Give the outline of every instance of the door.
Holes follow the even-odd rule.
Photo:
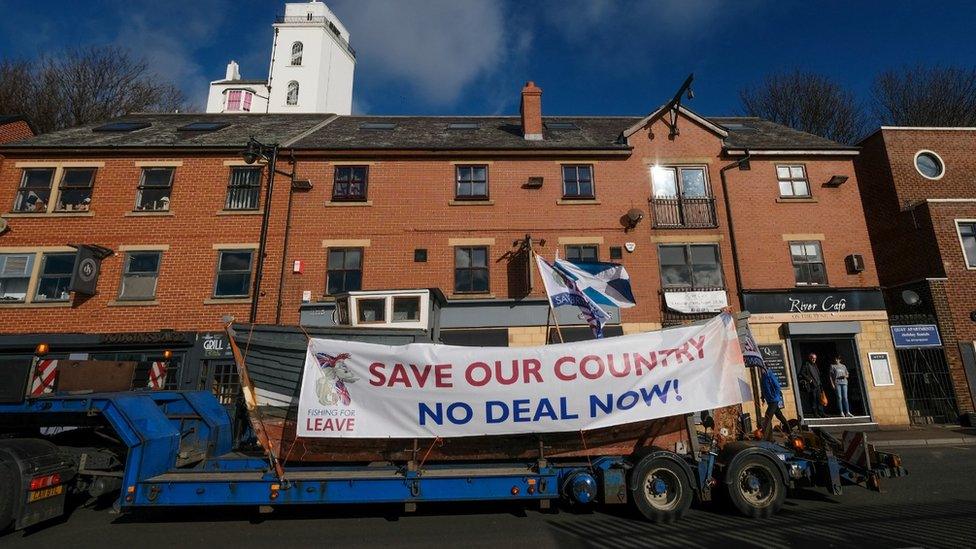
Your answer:
[[[943,348],[908,348],[896,349],[901,379],[911,422],[915,424],[954,423],[958,420],[958,413],[947,362]]]
[[[849,374],[848,385],[848,401],[852,413],[855,417],[870,418],[870,404],[867,395],[865,381],[855,339],[851,337],[838,336],[824,337],[805,337],[793,337],[791,343],[795,375],[799,376],[799,370],[812,354],[816,357],[815,363],[819,372],[822,387],[828,402],[825,411],[828,418],[841,418],[836,394],[831,386],[830,377],[830,366],[835,357],[840,357],[843,364],[847,366]],[[812,399],[800,389],[798,380],[794,379],[795,395],[801,404],[797,407],[804,419],[815,419]]]

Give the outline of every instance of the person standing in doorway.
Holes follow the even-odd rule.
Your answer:
[[[784,400],[779,382],[774,373],[763,365],[759,367],[760,380],[761,398],[766,404],[767,408],[763,418],[761,427],[764,440],[768,441],[772,439],[772,422],[774,416],[781,422],[783,431],[788,435],[791,431],[789,423],[782,410],[784,406]]]
[[[800,388],[807,401],[807,408],[811,410],[815,418],[821,418],[825,417],[824,407],[821,403],[821,395],[823,391],[819,367],[817,365],[817,355],[814,353],[810,353],[802,365],[799,374],[799,380]]]
[[[836,356],[830,368],[830,378],[831,384],[836,394],[839,412],[842,417],[854,417],[850,410],[848,399],[848,385],[849,373],[848,368],[844,365],[840,356]]]

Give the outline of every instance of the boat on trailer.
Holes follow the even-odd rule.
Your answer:
[[[256,407],[252,414],[252,423],[260,425],[279,460],[285,463],[346,462],[459,461],[478,460],[582,458],[611,455],[630,455],[645,447],[674,448],[677,443],[688,443],[688,417],[679,416],[649,420],[582,432],[575,432],[417,439],[388,438],[376,439],[309,438],[296,436],[296,424],[302,376],[309,338],[323,338],[366,342],[387,345],[402,345],[412,343],[440,343],[440,311],[447,301],[438,289],[403,290],[347,292],[336,296],[335,326],[311,328],[253,324],[234,324],[228,328],[232,343],[239,352],[239,367],[252,385]]]

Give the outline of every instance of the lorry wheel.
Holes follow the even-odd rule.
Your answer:
[[[693,492],[685,472],[679,464],[670,459],[659,457],[652,457],[641,461],[633,471],[630,489],[631,500],[644,517],[653,523],[670,523],[679,519],[692,503]]]
[[[13,511],[16,488],[17,476],[8,462],[0,457],[0,533],[4,533],[13,521]]]
[[[776,466],[765,457],[760,455],[751,455],[745,457],[736,463],[733,468],[727,471],[726,482],[729,499],[733,505],[742,515],[752,518],[764,518],[772,516],[782,507],[786,497],[786,487]]]

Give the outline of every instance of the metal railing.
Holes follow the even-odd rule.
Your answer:
[[[286,24],[293,23],[297,24],[310,23],[319,23],[330,29],[340,43],[355,59],[357,53],[342,36],[340,31],[336,25],[325,16],[284,16],[280,15],[275,18],[275,24]]]
[[[650,208],[653,213],[653,228],[712,228],[717,227],[717,220],[714,197],[698,197],[694,198],[682,197],[672,197],[664,198],[654,197],[649,200]]]

